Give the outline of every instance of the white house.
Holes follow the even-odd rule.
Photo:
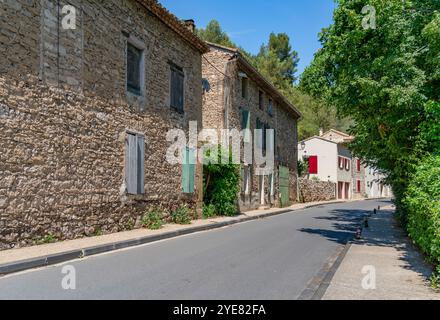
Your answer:
[[[392,191],[390,186],[384,183],[385,176],[375,169],[368,166],[366,170],[365,187],[366,193],[369,198],[388,198],[393,196]]]
[[[337,192],[336,197],[339,199],[353,199],[353,185],[352,181],[353,171],[353,159],[351,154],[345,145],[352,138],[348,135],[342,138],[338,135],[334,134],[332,140],[325,138],[330,136],[324,133],[322,136],[316,136],[300,142],[298,155],[300,161],[308,161],[309,165],[309,177],[312,179],[318,179],[322,181],[329,181],[337,184]]]
[[[300,161],[304,161],[309,163],[309,170],[308,175],[310,179],[317,179],[321,181],[327,181],[334,182],[337,186],[336,199],[355,199],[367,197],[371,198],[388,197],[392,196],[391,188],[384,183],[384,176],[375,170],[363,165],[360,159],[353,157],[347,146],[347,144],[355,138],[347,134],[336,130],[331,130],[325,133],[321,132],[319,137],[318,135],[300,142],[298,148],[298,156]]]

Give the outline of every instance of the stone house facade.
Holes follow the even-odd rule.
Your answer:
[[[201,184],[202,174],[200,166],[170,165],[165,158],[167,149],[170,145],[166,133],[171,129],[181,129],[187,132],[191,120],[202,126],[202,55],[209,49],[193,32],[154,0],[68,0],[52,1],[5,0],[0,2],[0,186],[0,249],[35,244],[50,233],[58,240],[70,239],[102,233],[117,232],[139,226],[140,218],[147,208],[161,207],[169,211],[183,205],[195,209],[201,206],[202,195]]]
[[[265,79],[243,56],[238,50],[209,43],[210,51],[204,55],[202,62],[203,80],[205,84],[205,92],[203,98],[203,129],[214,129],[219,132],[223,129],[242,131],[249,129],[248,133],[243,134],[241,148],[241,189],[240,206],[241,210],[248,210],[260,207],[271,207],[284,206],[297,201],[297,123],[301,116],[300,112]],[[266,137],[266,129],[272,129],[274,137],[273,143],[274,157],[274,168],[257,176],[258,167],[254,158],[248,162],[244,157],[245,144],[251,144],[255,137],[254,132],[261,128],[263,137]],[[263,138],[263,153],[270,149]]]

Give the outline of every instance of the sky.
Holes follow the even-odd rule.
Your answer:
[[[317,37],[322,28],[327,27],[331,24],[333,11],[335,7],[334,0],[202,0],[159,0],[167,9],[181,19],[194,19],[198,28],[204,28],[213,19],[218,20],[224,31],[228,33],[232,41],[255,55],[263,43],[267,42],[271,32],[279,33],[284,32],[288,34],[291,40],[292,48],[299,53],[300,60],[298,68],[298,76],[312,62],[314,53],[321,47]]]

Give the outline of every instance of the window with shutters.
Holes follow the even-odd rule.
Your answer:
[[[273,115],[273,100],[271,99],[269,99],[268,110],[268,115],[272,117]]]
[[[125,175],[126,189],[128,194],[136,195],[145,194],[144,182],[145,172],[144,174],[145,160],[145,139],[144,135],[140,134],[132,133],[127,133],[125,144]]]
[[[249,143],[250,141],[250,133],[251,135],[250,128],[250,111],[242,109],[241,111],[242,121],[243,138],[245,143]]]
[[[359,180],[357,180],[357,192],[360,193],[361,193],[361,181]]]
[[[171,64],[170,95],[170,106],[182,114],[184,111],[184,74],[183,69],[175,65]]]
[[[182,189],[183,193],[191,194],[195,192],[195,185],[196,163],[196,152],[194,149],[186,148],[183,155],[182,176]]]
[[[143,82],[141,77],[143,73],[142,70],[143,50],[138,48],[131,43],[127,43],[127,90],[132,93],[138,95],[142,95],[142,84]]]
[[[241,80],[242,98],[243,98],[247,99],[248,97],[248,78],[244,77],[242,77]]]
[[[264,95],[263,91],[259,91],[259,106],[260,110],[263,110],[264,108]]]

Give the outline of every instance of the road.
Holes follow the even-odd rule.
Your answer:
[[[283,299],[290,300],[297,299],[330,258],[345,244],[347,238],[352,237],[359,219],[379,205],[386,205],[385,201],[373,201],[367,201],[327,205],[289,213],[261,220],[248,222],[217,230],[195,234],[124,250],[12,275],[0,278],[0,299],[146,299],[209,300],[213,299],[232,300],[240,299],[259,300]],[[74,267],[76,279],[76,290],[65,290],[61,287],[64,275],[61,270],[67,265]]]

